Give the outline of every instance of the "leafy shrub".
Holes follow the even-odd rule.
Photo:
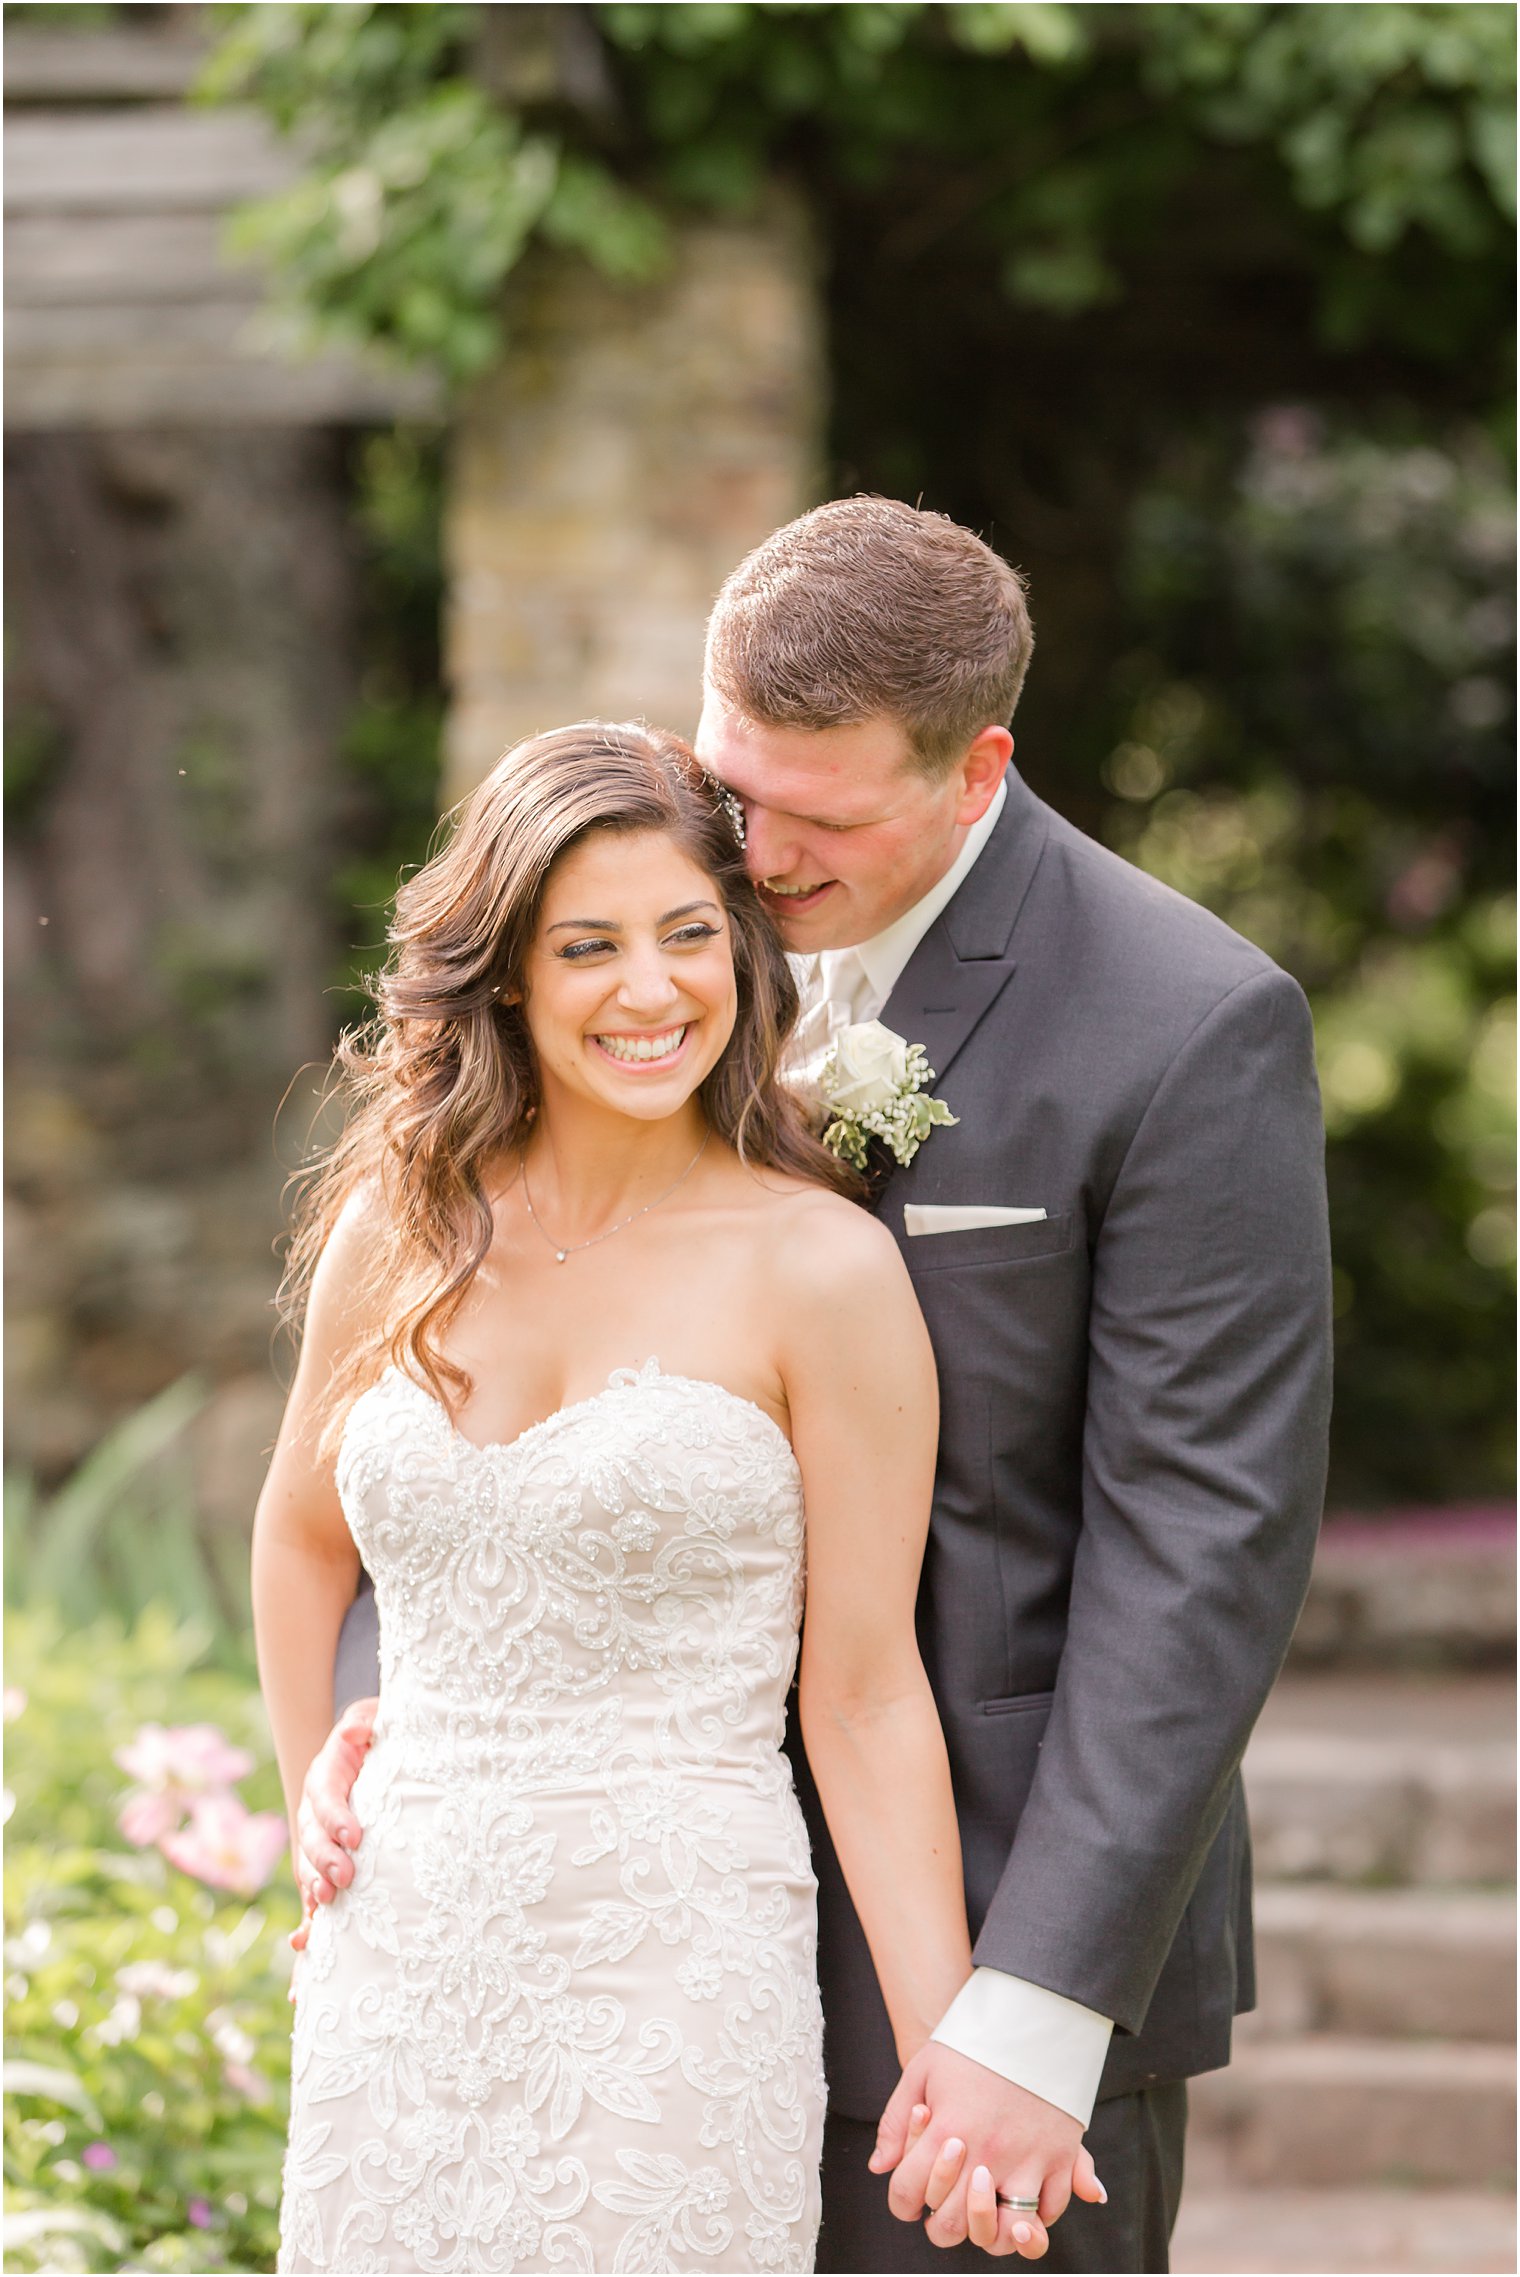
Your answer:
[[[376,348],[468,381],[502,353],[504,284],[534,244],[577,254],[618,281],[658,273],[673,210],[742,208],[776,172],[801,172],[825,203],[877,191],[897,213],[926,205],[928,229],[970,241],[1012,302],[1070,314],[1114,297],[1136,235],[1165,230],[1185,189],[1218,153],[1255,155],[1253,201],[1275,230],[1287,214],[1316,278],[1322,326],[1340,342],[1388,332],[1438,354],[1473,350],[1493,328],[1483,295],[1508,277],[1513,196],[1513,40],[1505,13],[1487,4],[1096,9],[1054,0],[985,0],[945,7],[912,0],[660,6],[615,3],[572,11],[445,4],[265,6],[241,1],[217,11],[222,36],[202,88],[209,100],[251,99],[303,144],[304,171],[294,185],[239,215],[236,242],[273,269],[284,318],[298,337]]]
[[[1511,1334],[1515,1274],[1513,896],[1509,885],[1513,767],[1514,522],[1509,477],[1481,433],[1416,438],[1337,434],[1315,415],[1290,406],[1263,417],[1250,451],[1227,468],[1198,452],[1138,504],[1129,561],[1131,620],[1139,637],[1115,674],[1124,699],[1121,734],[1106,763],[1110,843],[1259,943],[1303,983],[1314,1007],[1328,1137],[1338,1341],[1332,1497],[1363,1503],[1504,1493],[1513,1483]]]
[[[119,1749],[152,1777],[144,1725],[208,1724],[255,1764],[244,1783],[248,1803],[276,1813],[282,1806],[261,1702],[250,1674],[208,1665],[211,1629],[151,1607],[129,1625],[106,1614],[79,1630],[50,1608],[12,1609],[7,1618],[9,1832],[5,1881],[7,2269],[260,2271],[273,2268],[288,2082],[288,1933],[298,1905],[283,1864],[256,1904],[191,1878],[155,1848],[133,1849],[116,1823],[130,1781],[114,1759]]]

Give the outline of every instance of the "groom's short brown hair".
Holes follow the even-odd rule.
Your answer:
[[[1011,720],[1034,644],[1022,577],[981,539],[944,516],[879,496],[863,495],[823,505],[778,529],[740,563],[720,589],[707,631],[705,678],[723,702],[762,725],[821,729],[886,714],[902,723],[921,768],[931,774],[946,770],[982,729]]]

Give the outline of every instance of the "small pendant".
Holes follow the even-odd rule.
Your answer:
[[[556,1261],[562,1264],[566,1261],[567,1252],[562,1249],[556,1252]]]

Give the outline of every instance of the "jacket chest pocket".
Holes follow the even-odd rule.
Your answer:
[[[947,1271],[964,1272],[984,1267],[1012,1267],[1065,1256],[1076,1244],[1077,1215],[1069,1209],[1041,1219],[1018,1224],[986,1226],[903,1238],[902,1249],[910,1273],[915,1280]]]

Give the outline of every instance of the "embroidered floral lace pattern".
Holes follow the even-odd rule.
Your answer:
[[[421,1388],[392,1370],[354,1406],[337,1468],[344,1510],[376,1589],[381,1631],[381,1715],[352,1799],[364,1832],[352,1885],[317,1916],[298,1984],[280,2271],[800,2271],[812,2268],[823,2111],[813,1880],[805,1832],[780,1743],[802,1604],[803,1526],[799,1472],[785,1436],[763,1412],[721,1386],[663,1373],[653,1361],[504,1445],[473,1446]]]

